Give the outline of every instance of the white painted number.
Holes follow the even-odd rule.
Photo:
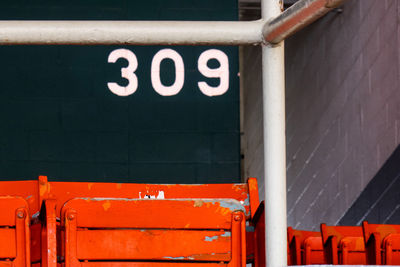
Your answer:
[[[151,80],[154,90],[159,94],[163,96],[172,96],[178,94],[181,90],[183,88],[185,76],[185,69],[183,60],[179,53],[171,49],[162,49],[154,55],[151,66]],[[198,69],[201,74],[208,78],[219,78],[219,86],[211,86],[204,81],[199,81],[198,86],[203,94],[209,96],[217,96],[225,94],[229,87],[229,61],[227,55],[220,50],[214,49],[209,49],[201,54],[198,60]],[[136,92],[138,85],[138,79],[135,73],[138,67],[138,61],[136,55],[131,51],[127,49],[116,49],[109,54],[108,61],[110,63],[114,63],[121,58],[127,60],[128,66],[121,69],[121,77],[128,80],[128,84],[125,86],[121,86],[114,82],[107,83],[109,89],[115,94],[119,96],[128,96]],[[164,85],[161,81],[160,70],[161,62],[166,59],[169,59],[173,61],[175,69],[175,80],[173,84],[169,86]],[[211,68],[206,64],[213,59],[219,62],[219,67],[215,68]]]
[[[138,81],[137,77],[134,73],[138,66],[138,62],[135,54],[129,50],[125,49],[116,49],[109,54],[108,61],[110,63],[114,63],[120,58],[125,58],[128,62],[128,66],[121,69],[121,76],[129,81],[126,86],[121,86],[116,83],[112,82],[107,83],[109,89],[115,94],[119,96],[127,96],[133,94],[137,89],[138,85]]]
[[[154,90],[158,93],[163,96],[172,96],[178,94],[182,88],[184,84],[184,65],[182,57],[175,51],[171,49],[161,49],[153,58],[151,68],[151,80]],[[167,58],[173,60],[175,67],[175,81],[172,85],[168,86],[163,85],[161,81],[160,74],[160,65],[163,60]]]
[[[223,52],[219,50],[215,49],[211,49],[206,51],[201,54],[198,60],[198,68],[201,74],[202,74],[206,77],[211,78],[219,78],[220,82],[218,86],[214,87],[208,85],[205,81],[198,82],[198,86],[202,93],[208,96],[217,96],[226,93],[229,87],[229,63],[227,55]],[[220,66],[212,69],[207,66],[207,62],[212,59],[215,59],[219,62]]]

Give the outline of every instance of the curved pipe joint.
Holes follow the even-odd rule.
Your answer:
[[[271,44],[277,44],[291,35],[307,26],[333,9],[341,5],[346,0],[301,0],[289,8],[283,13],[265,24],[263,30],[264,42]]]

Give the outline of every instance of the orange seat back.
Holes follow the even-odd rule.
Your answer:
[[[400,234],[400,225],[380,224],[370,224],[365,220],[362,225],[363,225],[363,232],[365,240],[366,247],[368,255],[368,264],[387,264],[390,262],[400,262],[396,260],[397,255],[396,249],[392,249],[391,243],[396,244],[397,234]]]
[[[321,236],[308,236],[310,237],[305,238],[302,245],[302,264],[306,265],[315,264],[327,264],[327,261],[324,252],[322,240]]]
[[[383,262],[383,264],[388,265],[400,265],[400,234],[388,234],[383,240],[382,245],[384,253]]]
[[[78,182],[48,182],[46,176],[39,176],[39,188],[41,203],[43,199],[54,199],[57,201],[56,214],[59,215],[63,204],[69,200],[75,198],[117,198],[158,199],[177,199],[200,198],[223,198],[234,199],[240,202],[245,209],[245,214],[247,219],[253,216],[259,204],[257,179],[253,178],[249,178],[247,183],[225,184],[145,184],[123,183],[100,183]]]
[[[354,226],[328,226],[325,224],[321,224],[321,232],[324,248],[325,256],[329,264],[366,264],[367,260],[367,255],[365,249],[362,227]]]
[[[366,240],[366,241],[370,238],[372,234],[377,233],[378,233],[381,239],[383,239],[390,234],[400,234],[400,225],[380,224],[370,224],[366,221],[364,221],[363,224],[363,233]]]
[[[321,234],[319,232],[309,231],[296,230],[291,227],[288,227],[288,265],[301,265],[318,264],[322,264],[326,263],[324,258],[322,242]]]
[[[244,207],[237,201],[224,199],[176,199],[172,200],[142,199],[88,199],[77,198],[67,202],[62,209],[62,224],[65,228],[65,266],[125,266],[133,261],[148,266],[162,266],[166,264],[187,265],[195,263],[207,266],[222,266],[246,266],[245,222]]]

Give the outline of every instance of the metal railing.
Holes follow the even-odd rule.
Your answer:
[[[174,45],[186,44],[195,45],[262,45],[263,106],[264,130],[264,150],[266,213],[266,254],[268,265],[272,267],[282,267],[287,265],[286,224],[286,162],[285,123],[285,92],[284,39],[317,19],[342,3],[345,0],[303,0],[299,1],[284,12],[282,0],[261,0],[262,20],[246,22],[174,21],[0,21],[0,45],[59,45],[63,44],[76,45],[92,45],[109,44],[132,45],[157,44]]]

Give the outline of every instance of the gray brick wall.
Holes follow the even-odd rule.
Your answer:
[[[399,12],[400,2],[393,0],[350,0],[344,5],[342,13],[332,12],[286,41],[287,170],[288,208],[288,224],[303,229],[317,229],[320,223],[336,224],[355,200],[366,185],[374,176],[399,143],[400,132],[399,47]],[[262,115],[260,67],[260,49],[255,47],[246,47],[243,53],[246,72],[242,75],[244,79],[244,127],[245,175],[263,178]]]
[[[263,157],[263,119],[262,112],[261,63],[261,48],[256,46],[244,47],[241,51],[242,55],[241,55],[243,71],[241,75],[242,82],[241,82],[243,93],[242,106],[243,120],[242,124],[243,130],[243,136],[241,145],[244,156],[244,177],[257,177],[259,181],[259,191],[263,199],[264,186],[261,182],[264,170]]]

